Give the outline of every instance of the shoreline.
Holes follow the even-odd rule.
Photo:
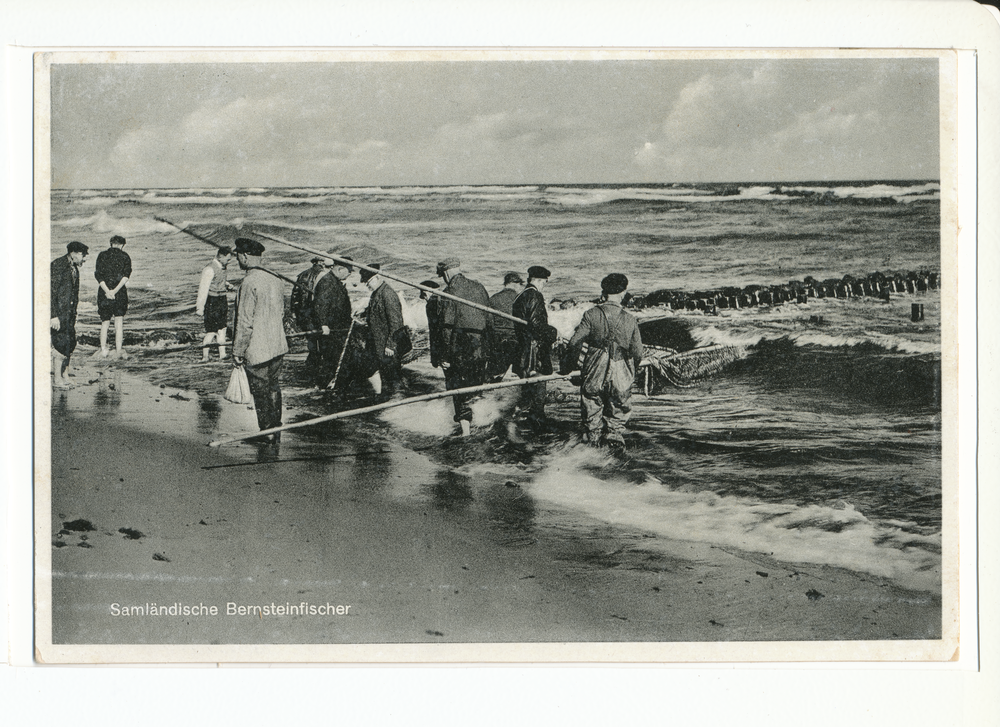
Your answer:
[[[557,510],[497,475],[462,475],[394,442],[383,426],[382,440],[349,450],[329,452],[352,443],[350,426],[334,428],[335,444],[286,437],[278,461],[257,461],[257,446],[205,447],[214,433],[255,426],[253,412],[215,397],[159,387],[115,366],[99,367],[84,353],[73,363],[77,381],[97,381],[53,396],[50,539],[40,533],[37,546],[52,548],[52,646],[83,644],[233,645],[238,644],[403,644],[626,643],[858,641],[873,649],[879,641],[939,640],[943,628],[940,596],[901,589],[882,579],[833,567],[791,564],[710,544],[666,539]],[[251,606],[273,603],[350,605],[349,613],[321,617],[305,614],[253,618],[225,614],[226,603]],[[112,607],[148,604],[216,605],[218,617],[112,615]]]

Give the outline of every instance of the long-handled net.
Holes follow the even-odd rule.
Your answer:
[[[668,348],[647,345],[637,380],[646,395],[657,394],[670,387],[690,388],[698,384],[700,380],[717,373],[733,362],[745,358],[748,354],[746,347],[715,344],[678,353]]]

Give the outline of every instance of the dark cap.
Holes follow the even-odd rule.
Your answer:
[[[439,289],[440,285],[436,281],[432,280],[425,280],[419,284],[425,288]],[[434,294],[427,290],[421,289],[419,293],[421,299],[425,300],[429,300]]]
[[[506,273],[504,277],[503,284],[507,285],[511,283],[524,283],[523,277],[517,272],[512,271]]]
[[[235,241],[235,248],[236,252],[253,256],[261,256],[265,250],[265,247],[260,243],[254,240],[246,238],[237,238]]]
[[[325,258],[318,256],[316,256],[312,258],[310,262],[313,264],[324,262]]]
[[[335,261],[334,265],[345,268],[349,273],[353,272],[354,268],[348,261],[353,261],[353,258],[346,256],[340,256],[340,260]]]
[[[551,274],[549,270],[541,266],[530,266],[527,272],[529,278],[538,279],[548,279]]]
[[[116,235],[110,238],[110,244],[114,245],[118,245],[125,246],[126,242],[125,238],[119,235]]]
[[[368,282],[369,280],[377,275],[381,267],[379,263],[372,263],[366,266],[375,270],[374,272],[370,270],[361,270],[360,273],[361,282],[364,283]]]
[[[67,253],[79,252],[84,254],[88,254],[89,250],[88,246],[78,241],[72,241],[67,244]]]
[[[612,295],[624,292],[628,286],[628,279],[624,274],[616,273],[611,273],[604,278],[601,283],[602,292]]]

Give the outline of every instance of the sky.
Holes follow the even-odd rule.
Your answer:
[[[936,59],[754,59],[212,63],[53,63],[51,75],[51,163],[53,188],[190,188],[525,184],[595,184],[939,179],[939,88]]]

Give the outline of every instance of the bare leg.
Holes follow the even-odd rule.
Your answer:
[[[372,386],[376,395],[380,395],[382,391],[382,381],[380,372],[375,372],[368,380]]]
[[[460,423],[463,437],[468,437],[471,433],[471,422],[464,419],[459,421]]]
[[[53,383],[56,388],[66,388],[71,385],[67,375],[69,361],[68,357],[64,356],[56,351],[52,349],[52,363]]]
[[[221,328],[216,334],[216,341],[220,344],[219,347],[218,352],[220,360],[225,359],[226,355],[226,349],[224,345],[226,342],[226,328]]]
[[[119,355],[122,353],[123,339],[123,316],[114,316],[115,333],[116,337],[115,341],[116,347],[116,351]]]
[[[217,337],[217,333],[205,333],[203,340],[203,346],[205,346],[202,350],[203,353],[202,358],[202,362],[209,362],[209,355],[210,349],[206,346],[213,341],[211,340]]]
[[[110,325],[110,320],[105,320],[101,322],[100,337],[100,346],[102,355],[106,357],[109,352],[107,339]]]

